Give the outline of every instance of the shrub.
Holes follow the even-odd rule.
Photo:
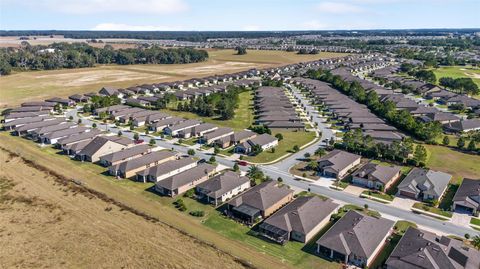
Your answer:
[[[205,215],[204,211],[198,210],[194,211],[189,212],[189,214],[195,217],[203,217]]]

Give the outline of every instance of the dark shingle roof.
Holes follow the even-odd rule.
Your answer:
[[[198,187],[206,191],[208,196],[215,198],[221,197],[221,196],[235,188],[244,184],[251,180],[247,177],[238,175],[236,172],[228,171],[223,174],[218,175],[210,179],[209,180],[198,185]]]

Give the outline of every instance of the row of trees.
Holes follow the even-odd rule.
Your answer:
[[[381,101],[375,91],[371,91],[367,92],[358,82],[347,82],[340,76],[336,75],[332,75],[330,71],[320,69],[318,70],[309,70],[307,73],[310,78],[317,79],[330,83],[333,87],[349,96],[354,100],[362,104],[364,104],[374,113],[378,116],[385,119],[393,125],[423,141],[432,142],[442,133],[442,125],[438,122],[423,123],[416,121],[414,117],[406,110],[397,110],[395,104],[391,101]]]
[[[83,106],[83,111],[86,112],[92,113],[95,109],[100,108],[116,105],[120,104],[121,102],[120,98],[116,96],[92,96],[90,100],[90,103]]]
[[[243,91],[243,89],[236,87],[229,86],[228,90],[223,93],[213,93],[207,96],[203,96],[189,101],[185,103],[179,102],[177,106],[177,110],[182,111],[186,111],[195,113],[201,116],[211,117],[217,115],[223,120],[227,120],[232,119],[235,115],[235,110],[238,106],[240,100],[239,97],[239,93]]]
[[[337,148],[341,148],[368,158],[381,159],[418,166],[425,166],[427,155],[426,148],[420,144],[415,146],[411,138],[406,138],[402,141],[394,141],[389,145],[382,143],[377,143],[368,135],[364,136],[360,129],[347,131],[344,135],[342,143],[337,143],[333,146]]]
[[[480,93],[480,90],[477,84],[470,78],[459,78],[443,77],[439,79],[440,85],[452,91],[460,94],[464,94],[475,95]]]
[[[208,59],[208,53],[203,50],[197,50],[188,48],[166,49],[157,46],[147,47],[142,46],[134,48],[114,50],[112,46],[107,45],[103,48],[96,48],[84,43],[56,43],[46,46],[41,45],[37,46],[30,46],[28,42],[24,41],[21,48],[7,48],[0,51],[0,74],[4,75],[9,74],[13,70],[48,70],[66,68],[74,68],[91,67],[97,64],[119,64],[123,65],[132,64],[179,64],[200,62]]]

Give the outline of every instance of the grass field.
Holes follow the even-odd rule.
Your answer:
[[[36,164],[56,172],[66,178],[79,180],[90,189],[97,191],[108,197],[109,201],[117,201],[137,211],[160,220],[164,224],[183,234],[190,236],[189,242],[196,242],[203,246],[207,246],[203,243],[212,244],[217,248],[223,250],[219,253],[228,253],[239,259],[246,261],[259,268],[292,268],[291,264],[280,260],[272,255],[259,255],[258,250],[241,242],[237,242],[202,225],[200,220],[177,210],[172,205],[172,199],[159,196],[151,191],[152,184],[144,184],[126,180],[118,181],[112,177],[101,175],[106,169],[96,165],[72,161],[68,157],[57,154],[55,150],[49,147],[42,148],[30,141],[11,136],[6,133],[0,133],[0,146],[18,154],[28,160],[32,160]],[[175,247],[172,257],[177,250],[187,251],[191,249],[199,258],[204,255],[197,251],[202,251],[201,247],[184,245],[182,240],[178,240],[171,244]],[[126,233],[134,235],[148,231],[148,239],[153,236],[163,239],[174,232],[161,233],[154,235],[154,228],[140,228],[142,232],[128,231],[118,231],[122,234]],[[28,188],[33,191],[38,189],[38,180],[42,180],[42,177],[30,176]],[[146,241],[152,246],[158,246],[154,241]],[[115,241],[130,242],[126,239],[119,239]],[[15,169],[10,169],[10,173],[15,173]],[[134,227],[142,227],[133,222]],[[216,254],[206,254],[213,258]],[[45,189],[52,189],[51,184]],[[76,227],[72,222],[69,227]],[[71,238],[75,241],[83,239]],[[130,251],[122,251],[123,255]],[[141,244],[137,250],[142,250]],[[211,259],[209,263],[216,264]],[[199,261],[196,265],[202,266]],[[5,170],[3,164],[1,170]],[[100,253],[97,257],[103,257]],[[120,257],[118,261],[124,261]],[[168,250],[163,252],[169,254]],[[118,227],[123,228],[119,223]],[[228,258],[226,264],[228,265]]]
[[[472,154],[467,154],[457,151],[454,149],[442,146],[429,145],[425,145],[428,152],[428,157],[426,165],[431,169],[440,171],[448,173],[453,176],[452,183],[458,183],[461,179],[465,177],[472,178],[478,178],[480,174],[480,156]]]
[[[85,93],[99,90],[103,86],[126,87],[147,83],[155,83],[169,81],[181,80],[198,77],[237,72],[254,68],[264,68],[323,58],[339,57],[346,54],[326,53],[321,53],[317,55],[298,55],[293,52],[273,51],[250,51],[245,55],[235,55],[234,50],[209,50],[210,57],[208,61],[200,63],[169,65],[130,65],[126,66],[114,65],[102,65],[92,68],[21,72],[6,76],[0,77],[0,108],[11,107],[26,101],[41,100],[52,96],[65,97],[75,93]]]
[[[242,130],[247,128],[252,125],[254,119],[253,108],[253,95],[252,91],[246,91],[239,94],[239,104],[238,109],[235,110],[235,116],[233,119],[225,121],[220,119],[217,117],[201,117],[194,113],[188,112],[178,111],[171,109],[166,109],[165,112],[171,115],[185,118],[190,119],[199,119],[206,122],[225,127],[229,127],[235,130]]]
[[[480,68],[476,68],[469,66],[442,66],[433,70],[438,80],[442,77],[463,78],[472,78],[475,83],[480,87]]]
[[[283,136],[283,140],[279,141],[278,147],[275,147],[275,152],[272,153],[271,150],[264,151],[256,156],[248,156],[244,159],[250,162],[261,163],[265,163],[273,161],[279,158],[288,153],[291,153],[294,145],[301,147],[306,144],[315,139],[315,133],[313,132],[297,131],[299,132],[287,131],[276,132],[272,129],[272,135],[275,135],[280,132]]]

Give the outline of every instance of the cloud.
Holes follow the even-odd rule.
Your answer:
[[[322,23],[317,20],[314,20],[306,22],[301,25],[301,29],[310,30],[316,30],[327,29],[328,25],[329,24]]]
[[[262,28],[260,26],[256,25],[247,25],[243,27],[242,30],[245,31],[258,31]]]
[[[85,14],[113,14],[117,13],[140,14],[169,14],[182,12],[188,10],[189,6],[182,0],[84,0],[80,1],[72,0],[38,0],[28,5],[36,7],[44,8],[48,10],[55,10],[63,13],[84,15]]]
[[[359,13],[363,13],[367,11],[363,8],[359,6],[347,3],[335,2],[323,2],[316,6],[317,10],[323,13],[336,14],[346,14]]]
[[[126,24],[110,23],[101,23],[92,28],[91,30],[100,31],[154,31],[178,31],[182,29],[181,27],[164,26],[154,25],[130,25]]]

